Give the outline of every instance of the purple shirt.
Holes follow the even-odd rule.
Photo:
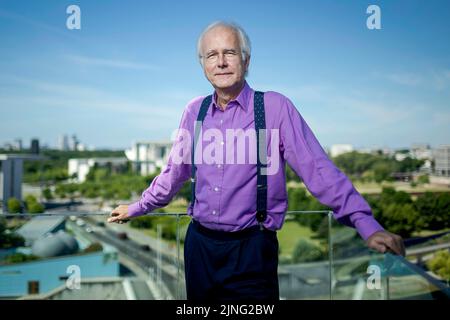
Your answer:
[[[291,101],[280,93],[268,91],[264,95],[267,135],[267,154],[272,160],[268,165],[274,164],[275,159],[279,160],[278,170],[267,175],[267,218],[263,225],[268,229],[277,230],[282,227],[288,204],[285,173],[286,161],[304,183],[311,194],[323,204],[332,208],[336,219],[347,226],[355,227],[364,240],[375,232],[384,230],[373,217],[369,205],[354,187],[349,179],[330,160],[307,124]],[[223,161],[209,162],[205,161],[197,164],[196,187],[196,200],[193,208],[188,207],[188,214],[208,228],[227,231],[236,231],[257,224],[256,215],[256,188],[257,172],[255,163],[249,160],[256,149],[255,142],[245,144],[247,154],[244,163],[238,161],[236,156],[234,162],[226,161],[231,145],[237,150],[237,140],[217,141],[217,135],[209,140],[202,136],[197,148],[204,148],[200,152],[217,156],[216,152],[210,152],[212,144],[223,147]],[[191,175],[190,153],[191,141],[183,140],[178,134],[170,153],[168,163],[143,193],[140,200],[129,206],[129,216],[136,217],[167,205]],[[202,132],[211,131],[226,138],[226,129],[254,129],[254,112],[253,105],[254,91],[246,84],[236,99],[229,102],[224,112],[217,104],[215,94],[203,123]],[[190,102],[185,109],[179,127],[194,136],[194,127],[203,97],[198,97]],[[180,150],[182,143],[190,151],[184,155],[185,162],[175,161],[175,149]]]

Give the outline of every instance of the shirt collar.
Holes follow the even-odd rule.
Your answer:
[[[250,98],[253,92],[253,89],[249,86],[247,82],[245,80],[244,86],[238,96],[234,99],[229,102],[237,102],[237,103],[244,111],[248,111],[248,106],[250,102]],[[207,109],[209,114],[210,114],[216,110],[214,109],[220,109],[220,107],[217,102],[217,94],[218,93],[214,92],[212,102],[212,108]]]

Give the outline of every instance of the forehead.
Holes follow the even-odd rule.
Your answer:
[[[212,29],[207,32],[204,36],[202,40],[202,47],[203,51],[215,50],[227,48],[228,49],[239,49],[239,45],[238,36],[236,32],[232,29],[223,26],[219,26]]]

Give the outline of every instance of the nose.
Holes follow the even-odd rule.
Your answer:
[[[224,54],[220,54],[218,55],[218,59],[217,63],[219,68],[226,68],[228,65],[227,61]]]

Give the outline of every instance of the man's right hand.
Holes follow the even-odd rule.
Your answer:
[[[111,212],[110,217],[107,221],[109,223],[118,223],[120,224],[128,222],[130,219],[128,216],[128,205],[120,205],[117,207]]]

